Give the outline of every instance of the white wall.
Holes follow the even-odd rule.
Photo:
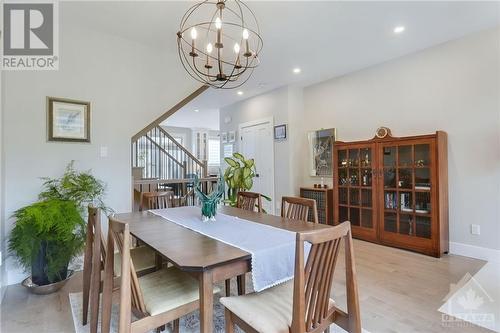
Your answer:
[[[371,139],[379,125],[391,128],[394,136],[404,136],[433,133],[437,130],[445,130],[449,136],[449,170],[450,238],[451,242],[495,249],[500,249],[500,47],[500,29],[494,29],[478,33],[364,70],[307,87],[303,91],[303,97],[299,88],[287,87],[228,106],[221,110],[221,131],[236,130],[238,123],[270,116],[275,116],[275,123],[288,122],[291,141],[275,144],[276,191],[278,195],[297,193],[299,187],[319,182],[317,178],[309,176],[307,132],[323,128],[337,127],[338,139],[345,141]],[[474,236],[470,234],[470,223],[481,225],[481,235]],[[224,116],[233,117],[230,126],[223,124]],[[331,177],[328,182],[332,185]]]
[[[152,48],[121,38],[77,27],[65,21],[63,14],[60,29],[60,69],[56,71],[45,71],[5,72],[3,92],[4,106],[3,140],[5,173],[5,212],[2,218],[7,234],[13,225],[9,218],[13,211],[36,200],[41,184],[39,177],[48,176],[53,177],[60,176],[69,160],[76,160],[76,167],[80,169],[91,169],[96,176],[106,182],[108,187],[106,203],[118,212],[131,211],[131,182],[130,137],[161,114],[199,87],[198,83],[188,77],[178,63],[178,57],[175,50],[167,51],[160,48]],[[54,96],[91,101],[91,132],[91,144],[60,143],[46,142],[46,96]],[[100,146],[108,146],[108,158],[99,158]],[[9,283],[15,282],[19,276],[10,273]],[[175,83],[169,79],[175,77]]]
[[[275,141],[274,144],[275,159],[274,163],[275,169],[275,198],[273,198],[275,205],[277,214],[279,214],[280,204],[282,196],[296,193],[297,188],[292,176],[297,161],[292,160],[293,152],[292,148],[295,136],[297,133],[295,126],[295,118],[289,114],[293,109],[291,102],[300,99],[301,94],[301,90],[293,87],[284,87],[220,109],[220,126],[221,132],[233,131],[237,131],[240,124],[255,120],[273,117],[274,121],[274,125],[284,124],[288,125],[287,131],[288,139],[284,141]],[[235,145],[235,151],[238,151],[240,142],[239,133],[237,133],[237,141]],[[224,121],[226,117],[231,117],[231,122],[227,124]]]
[[[499,211],[500,183],[500,87],[499,83],[500,57],[500,29],[495,29],[482,32],[368,69],[306,88],[304,92],[305,107],[303,121],[303,130],[332,126],[338,128],[338,139],[345,141],[368,139],[372,138],[377,127],[384,125],[392,129],[393,135],[401,136],[432,133],[438,130],[445,130],[449,136],[449,179],[450,241],[496,249],[500,249],[500,218]],[[470,223],[481,224],[481,235],[475,236],[470,234]],[[303,173],[304,179],[310,182],[310,178]]]

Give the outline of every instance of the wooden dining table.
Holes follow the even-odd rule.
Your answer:
[[[240,287],[238,293],[245,294],[245,273],[251,272],[251,254],[238,248],[196,232],[149,212],[135,212],[115,215],[115,219],[121,222],[129,224],[130,232],[133,236],[154,250],[176,267],[192,275],[199,281],[200,317],[200,332],[206,333],[212,332],[213,318],[213,284],[234,277],[238,277]],[[330,226],[288,219],[277,216],[243,210],[226,206],[219,208],[220,213],[237,217],[241,219],[255,222],[294,232],[304,232],[327,228]]]

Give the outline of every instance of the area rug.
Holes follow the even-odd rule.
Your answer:
[[[73,320],[76,333],[89,333],[89,325],[83,326],[82,323],[82,293],[70,293],[69,296]],[[181,318],[180,323],[180,333],[196,333],[200,332],[199,321],[199,311],[194,312]],[[219,301],[219,297],[218,295],[214,301],[214,326],[213,333],[221,333],[225,332],[224,309],[223,305]],[[113,304],[112,312],[110,333],[118,333],[118,316],[119,310],[117,304]],[[332,325],[330,332],[335,333],[346,333],[346,331],[336,325]],[[170,325],[167,325],[165,332],[170,333],[172,332]],[[244,333],[237,326],[234,332],[239,333]],[[367,330],[363,330],[364,333],[369,333]],[[99,325],[98,332],[100,332],[100,320]]]

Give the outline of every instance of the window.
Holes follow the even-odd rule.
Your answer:
[[[219,166],[220,164],[220,142],[219,138],[215,138],[213,139],[209,139],[208,142],[208,165],[215,166]]]

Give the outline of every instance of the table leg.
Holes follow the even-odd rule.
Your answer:
[[[213,329],[213,279],[212,272],[209,270],[201,273],[199,277],[200,311],[200,333],[211,333]]]
[[[246,292],[246,275],[244,274],[237,276],[237,283],[238,291],[238,295],[244,295]]]

